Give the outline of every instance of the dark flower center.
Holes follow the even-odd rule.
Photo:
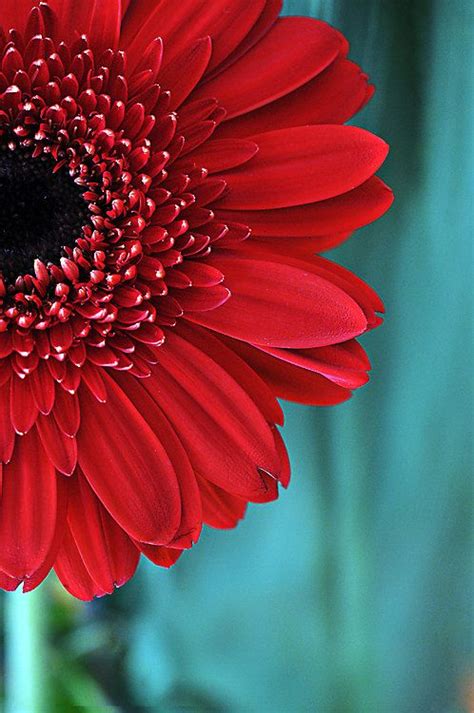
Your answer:
[[[13,281],[21,274],[32,273],[34,260],[39,257],[45,264],[58,261],[64,246],[73,246],[75,241],[81,234],[81,229],[88,221],[90,214],[83,196],[84,189],[75,184],[65,167],[53,174],[54,161],[46,157],[35,158],[20,150],[12,151],[4,147],[0,152],[0,271],[7,280]]]

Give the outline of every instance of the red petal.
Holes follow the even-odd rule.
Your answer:
[[[10,412],[10,401],[9,397],[10,385],[8,382],[0,387],[0,463],[5,463],[9,462],[12,456],[15,442],[15,432],[11,421]]]
[[[198,313],[212,311],[227,301],[230,296],[229,290],[225,287],[217,284],[216,286],[203,288],[193,287],[183,291],[170,291],[170,294],[176,298],[184,311],[191,313]]]
[[[62,433],[69,436],[76,436],[80,423],[80,416],[79,403],[77,394],[70,394],[62,389],[58,389],[53,415]]]
[[[200,39],[192,45],[188,47],[162,70],[159,77],[160,85],[165,89],[171,91],[171,95],[170,110],[177,109],[188,96],[198,83],[208,65],[211,56],[212,44],[209,37],[205,37]]]
[[[267,421],[283,425],[283,412],[267,385],[254,371],[216,336],[208,330],[181,320],[175,329],[178,334],[206,354],[228,372],[244,389],[261,411]]]
[[[291,467],[287,450],[284,442],[282,437],[280,433],[276,427],[273,427],[273,432],[275,440],[275,444],[279,454],[282,465],[282,473],[280,481],[285,489],[289,485],[291,477]]]
[[[116,50],[120,33],[121,14],[121,0],[71,0],[49,0],[49,3],[58,14],[60,31],[60,40],[71,43],[81,34],[86,34],[92,47],[99,57],[103,50],[111,48]],[[20,0],[20,3],[28,1]]]
[[[12,337],[9,331],[0,333],[0,358],[2,359],[10,355],[13,349],[12,344]]]
[[[100,503],[84,477],[79,471],[76,477],[72,480],[68,512],[68,520],[70,529],[85,566],[89,573],[100,589],[111,594],[115,587],[121,586],[133,576],[139,560],[139,552],[127,535],[110,516]]]
[[[245,38],[238,46],[210,75],[214,76],[220,73],[235,62],[264,37],[276,21],[282,9],[282,0],[266,0],[266,3],[257,21]]]
[[[106,510],[102,507],[101,514],[106,545],[109,550],[111,562],[113,579],[115,587],[121,587],[134,575],[139,561],[139,552],[128,536],[111,517]]]
[[[315,256],[309,264],[312,271],[322,277],[330,280],[337,285],[356,301],[364,312],[368,321],[368,327],[371,328],[380,324],[380,319],[374,312],[384,312],[385,308],[381,299],[374,289],[353,273],[340,265],[320,256]],[[309,263],[287,257],[286,261],[294,265],[302,266]]]
[[[174,0],[163,0],[151,10],[149,0],[135,0],[126,15],[122,30],[121,44],[130,54],[132,68],[144,46],[156,36],[161,36],[165,43],[165,63],[169,62],[187,46],[197,39],[208,35],[212,37],[213,47],[211,67],[215,66],[229,55],[247,34],[258,18],[265,4],[265,0],[233,0],[232,6],[225,0],[182,0],[178,3]]]
[[[11,463],[3,467],[4,472],[2,497],[0,501],[0,569],[9,575],[22,580],[30,576],[40,568],[47,556],[52,543],[56,525],[56,474],[53,466],[45,454],[35,430],[31,430],[27,435],[20,438],[16,447],[14,458]]]
[[[33,590],[43,582],[53,567],[63,540],[66,526],[66,522],[69,488],[69,483],[63,478],[57,478],[57,503],[56,526],[52,542],[47,556],[40,568],[28,579],[23,582],[23,592],[26,593]]]
[[[188,260],[181,265],[180,269],[191,281],[194,286],[199,287],[210,287],[219,284],[223,281],[224,276],[221,272],[202,262],[195,261],[195,262]]]
[[[343,124],[359,111],[367,96],[368,90],[368,82],[367,77],[356,64],[344,58],[338,58],[320,74],[298,89],[276,101],[248,114],[223,123],[216,134],[220,137],[245,137],[255,134],[283,128],[313,124]]]
[[[203,518],[205,523],[210,526],[215,528],[222,529],[234,528],[244,516],[247,508],[247,501],[243,499],[231,494],[204,478],[199,477],[198,479],[203,505]]]
[[[231,209],[246,209],[279,208],[321,201],[347,192],[361,184],[373,175],[383,162],[388,152],[388,146],[384,141],[364,130],[352,126],[318,125],[278,130],[251,137],[259,145],[259,152],[253,160],[244,166],[221,174],[231,189],[215,207]]]
[[[252,239],[245,248],[239,246],[239,251],[248,256],[258,258],[272,260],[276,254],[292,257],[304,259],[312,258],[315,253],[327,250],[347,240],[351,236],[351,232],[329,236],[322,236],[298,238],[299,237],[284,237],[252,236]]]
[[[124,17],[132,1],[133,0],[122,0],[122,18]]]
[[[141,543],[136,543],[136,545],[145,556],[156,565],[168,568],[175,564],[184,551],[182,550],[164,547],[148,545]]]
[[[343,291],[329,281],[309,272],[300,260],[301,267],[295,267],[281,263],[243,258],[229,252],[209,257],[209,263],[223,272],[232,296],[224,305],[210,312],[187,314],[189,320],[241,340],[274,347],[303,348],[333,344],[347,340],[364,332],[367,326],[366,318],[357,303]]]
[[[81,372],[84,383],[96,399],[101,403],[105,403],[107,395],[106,388],[101,373],[101,369],[91,364],[86,363],[82,368]]]
[[[147,422],[159,439],[173,466],[177,476],[181,497],[181,522],[177,532],[170,546],[181,548],[189,547],[198,540],[201,531],[202,519],[202,513],[200,496],[195,476],[188,457],[175,431],[159,407],[144,388],[140,381],[126,374],[115,374],[115,379],[133,402],[146,416]]]
[[[54,403],[55,393],[55,383],[48,369],[44,363],[40,362],[36,370],[28,377],[29,379],[31,390],[34,400],[40,412],[47,415],[52,409]]]
[[[85,601],[89,601],[96,597],[104,596],[107,592],[98,586],[91,578],[85,566],[69,527],[67,526],[61,546],[54,567],[56,573],[62,584],[68,592],[78,599]]]
[[[270,258],[273,262],[302,270],[329,281],[353,299],[363,311],[367,321],[367,329],[371,329],[381,324],[381,319],[375,312],[384,312],[384,304],[374,289],[350,271],[322,256],[311,256],[310,260],[274,253]],[[237,256],[252,259],[266,259],[266,255],[262,258],[261,254],[253,250],[251,241],[247,241],[246,245],[239,245],[233,253]]]
[[[49,0],[49,3],[57,13],[61,30],[59,40],[66,42],[71,43],[76,39],[78,35],[88,32],[91,22],[94,10],[95,0],[81,0],[80,3],[75,0]],[[10,2],[16,0],[7,0]],[[28,0],[19,0],[25,2]]]
[[[46,454],[59,472],[68,476],[74,472],[77,462],[77,446],[76,439],[64,434],[59,427],[56,420],[52,414],[45,416],[40,415],[35,424]]]
[[[117,49],[119,40],[121,21],[121,0],[95,0],[93,14],[88,32],[88,36],[92,47],[99,57],[105,49]]]
[[[351,397],[350,391],[335,384],[319,374],[300,368],[289,363],[275,358],[250,345],[239,342],[234,342],[233,348],[240,355],[257,371],[273,390],[276,396],[287,400],[310,405],[326,406],[340,403]]]
[[[334,233],[343,233],[352,231],[375,220],[388,210],[393,201],[393,193],[378,177],[374,176],[357,188],[333,198],[312,204],[272,210],[256,211],[247,211],[215,210],[216,217],[224,222],[233,221],[249,225],[255,235],[264,236],[298,237],[323,236]]]
[[[194,151],[189,156],[197,165],[205,167],[210,174],[236,167],[245,163],[255,156],[258,151],[258,147],[255,142],[246,140],[229,138],[220,140],[209,141]]]
[[[275,349],[261,349],[267,353],[279,359],[320,374],[344,388],[356,389],[368,382],[366,360],[361,361],[360,357],[351,350],[346,348],[347,344],[358,343],[354,342],[347,342],[342,344],[319,348],[298,351]]]
[[[13,578],[3,572],[0,572],[0,588],[8,592],[15,591],[18,587],[20,583],[20,579]]]
[[[154,544],[169,543],[174,537],[181,521],[181,507],[179,487],[173,467],[163,447],[142,415],[110,376],[104,372],[102,376],[107,386],[107,404],[99,404],[85,388],[79,391],[82,419],[78,437],[80,466],[98,497],[112,516],[133,539]],[[100,459],[96,456],[100,447]]]
[[[0,26],[5,32],[7,35],[9,28],[15,28],[21,31],[25,29],[26,24],[29,13],[33,5],[31,0],[2,0],[0,15]]]
[[[269,103],[285,95],[306,83],[329,65],[339,53],[341,48],[341,41],[339,33],[328,25],[310,18],[294,17],[286,17],[278,20],[264,37],[240,59],[222,73],[199,87],[193,94],[193,99],[209,97],[215,97],[227,111],[227,119],[243,114]]]
[[[21,435],[27,433],[34,424],[38,414],[38,410],[33,400],[28,378],[22,379],[14,375],[10,382],[10,412],[12,424],[16,432]]]
[[[67,352],[72,345],[74,337],[71,325],[68,322],[64,323],[59,322],[50,329],[48,334],[51,346],[55,352],[61,353],[62,352]]]
[[[206,355],[173,332],[169,332],[165,344],[160,349],[160,365],[156,374],[142,383],[156,402],[160,405],[177,430],[195,471],[227,490],[247,499],[258,502],[274,499],[277,495],[276,480],[279,473],[279,462],[274,449],[272,434],[262,415],[251,399],[226,371]]]

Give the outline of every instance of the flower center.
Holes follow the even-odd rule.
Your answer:
[[[17,150],[12,151],[5,147],[0,150],[0,271],[7,280],[13,282],[19,275],[32,273],[35,258],[40,258],[45,264],[58,261],[65,246],[73,246],[90,215],[83,193],[84,189],[75,184],[64,167],[53,174],[54,161],[44,156],[35,159],[25,151]]]

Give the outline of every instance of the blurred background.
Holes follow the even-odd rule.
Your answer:
[[[352,44],[351,58],[360,63],[377,87],[375,98],[355,122],[385,137],[393,151],[380,175],[393,187],[397,201],[388,215],[356,235],[333,256],[377,288],[388,306],[385,325],[363,339],[374,365],[372,382],[347,403],[329,410],[286,405],[285,436],[293,462],[293,483],[276,504],[252,507],[236,532],[205,532],[198,546],[169,572],[143,562],[135,579],[113,596],[85,606],[69,597],[51,577],[34,595],[2,594],[2,697],[6,713],[83,710],[235,713],[313,711],[320,713],[458,713],[474,711],[472,639],[473,572],[472,409],[472,320],[471,303],[473,207],[468,198],[474,186],[473,71],[474,3],[469,0],[287,0],[285,13],[313,15],[340,27]]]

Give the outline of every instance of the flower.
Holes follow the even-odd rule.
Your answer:
[[[0,138],[0,459],[3,489],[0,505],[0,584],[4,589],[35,588],[53,567],[66,590],[83,600],[109,593],[132,577],[141,554],[167,567],[198,540],[203,522],[215,528],[233,527],[243,517],[247,503],[273,501],[290,479],[286,451],[277,428],[284,420],[276,396],[318,406],[341,402],[366,381],[369,361],[355,338],[380,323],[383,306],[376,294],[353,274],[317,254],[344,241],[352,231],[380,216],[391,203],[391,193],[375,174],[387,154],[387,144],[364,130],[343,125],[373,94],[366,76],[347,58],[348,44],[337,30],[309,18],[279,18],[280,0],[163,0],[151,8],[148,0],[49,0],[34,7],[29,0],[4,0],[1,7]]]

